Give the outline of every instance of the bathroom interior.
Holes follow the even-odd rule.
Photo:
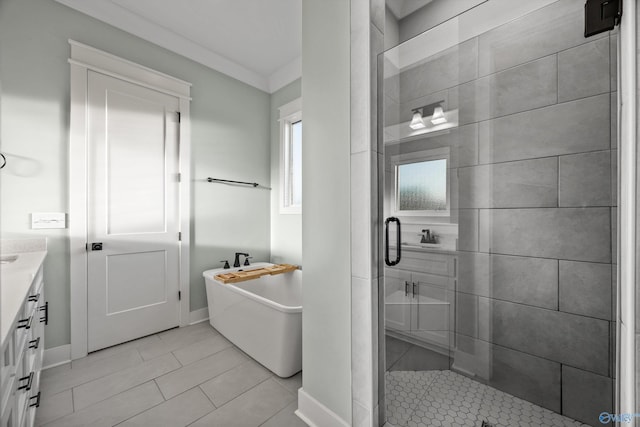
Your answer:
[[[1,426],[137,425],[304,426],[592,426],[616,423],[616,414],[632,414],[636,411],[635,332],[636,2],[593,2],[606,26],[585,36],[585,0],[381,0],[359,1],[189,2],[178,12],[172,2],[113,0],[0,0],[0,163],[0,231],[2,328]],[[176,120],[162,109],[163,145],[175,129],[174,170],[160,157],[134,149],[129,139],[107,163],[83,148],[95,133],[90,107],[117,97],[93,100],[91,90],[123,75],[126,81],[173,96],[167,111],[179,110]],[[124,260],[123,253],[156,253],[136,248],[132,230],[142,229],[147,239],[155,217],[147,199],[139,195],[144,188],[177,198],[171,214],[161,206],[162,234],[181,234],[171,242],[175,266],[162,274],[143,269],[156,261],[142,257]],[[38,259],[32,279],[39,298],[24,304],[40,321],[25,329],[18,317],[6,319],[16,267],[22,259]],[[102,235],[92,229],[92,190],[128,205]],[[105,275],[123,279],[103,288],[93,288],[90,270],[98,258],[112,269]],[[236,277],[279,266],[293,269],[235,283]],[[119,179],[94,188],[93,170],[112,171]],[[141,295],[163,281],[162,297]],[[172,300],[165,312],[153,298]],[[612,4],[624,4],[621,19]],[[28,365],[42,367],[30,376]]]

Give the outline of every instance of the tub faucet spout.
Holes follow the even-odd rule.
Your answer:
[[[239,256],[241,255],[247,257],[250,255],[246,253],[235,253],[235,258],[234,262],[233,267],[239,267],[241,266]]]

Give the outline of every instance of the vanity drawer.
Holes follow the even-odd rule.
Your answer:
[[[434,275],[453,277],[455,276],[455,255],[450,255],[426,252],[422,252],[403,250],[401,260],[396,267],[398,269]]]

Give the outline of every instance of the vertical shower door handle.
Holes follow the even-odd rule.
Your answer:
[[[385,261],[386,265],[391,266],[395,266],[400,262],[401,258],[401,224],[399,219],[395,217],[390,217],[385,220]],[[389,258],[389,222],[397,222],[397,237],[396,252],[397,250],[396,258],[393,262]]]

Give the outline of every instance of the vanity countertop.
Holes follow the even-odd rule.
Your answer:
[[[458,251],[449,247],[443,245],[435,244],[409,244],[403,243],[401,246],[402,251],[409,251],[420,252],[435,253],[451,255],[454,255],[458,253]],[[390,246],[390,250],[395,250],[397,246]]]
[[[0,322],[1,328],[1,342],[4,342],[26,297],[30,287],[47,254],[45,239],[29,239],[32,240],[42,240],[44,244],[30,245],[25,245],[22,243],[18,245],[11,245],[4,241],[2,243],[2,257],[13,255],[18,255],[17,259],[13,262],[6,264],[0,264],[0,286],[1,318]]]

